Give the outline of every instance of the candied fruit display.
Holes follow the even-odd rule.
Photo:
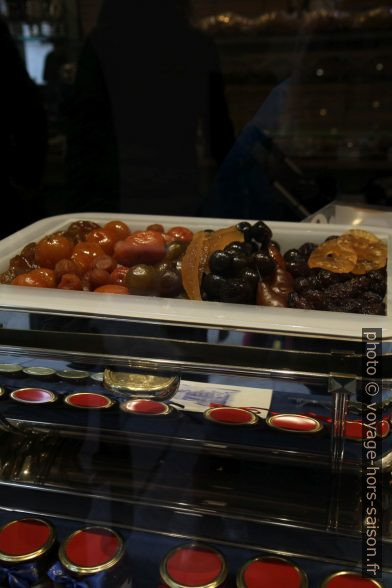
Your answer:
[[[182,226],[165,227],[159,223],[150,224],[143,230],[134,230],[121,220],[112,219],[103,225],[86,220],[75,221],[62,231],[43,236],[37,243],[29,243],[9,261],[8,268],[0,276],[0,283],[27,287],[170,298],[295,309],[384,315],[387,284],[387,245],[372,233],[358,229],[349,230],[341,235],[332,235],[321,243],[305,242],[297,248],[282,249],[278,241],[274,240],[271,228],[262,220],[252,223],[244,221],[234,226],[194,231]]]

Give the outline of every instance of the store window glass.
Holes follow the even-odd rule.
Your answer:
[[[391,124],[390,103],[392,84],[390,66],[392,11],[386,2],[339,0],[181,0],[138,2],[123,0],[30,0],[2,0],[0,7],[3,50],[18,60],[21,75],[4,81],[8,91],[2,99],[3,117],[19,95],[16,113],[24,109],[20,83],[28,84],[41,114],[41,126],[37,125],[37,110],[26,112],[25,132],[33,119],[36,125],[27,148],[35,156],[34,175],[26,168],[24,155],[16,147],[2,182],[9,197],[23,211],[20,226],[42,217],[74,210],[281,220],[302,220],[335,200],[356,204],[391,206]],[[23,140],[23,132],[14,132],[12,112],[3,142]]]

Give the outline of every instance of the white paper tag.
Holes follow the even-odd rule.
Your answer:
[[[236,407],[241,407],[258,408],[258,415],[262,418],[266,418],[271,404],[272,396],[272,389],[250,387],[202,382],[197,382],[182,380],[178,391],[172,400],[184,406],[184,410],[202,413],[210,407],[211,403],[219,404]]]

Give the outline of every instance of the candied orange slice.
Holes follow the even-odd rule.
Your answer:
[[[194,300],[201,300],[201,295],[200,288],[203,271],[207,265],[209,254],[208,255],[209,234],[204,231],[200,231],[195,233],[183,257],[181,267],[183,287],[189,299]]]
[[[194,234],[193,238],[187,249],[182,261],[182,280],[184,289],[189,299],[194,300],[201,300],[201,294],[200,289],[203,273],[208,272],[208,261],[211,254],[218,250],[224,249],[224,247],[234,241],[244,241],[244,235],[236,227],[232,226],[227,228],[222,229],[209,233],[204,231],[200,231]]]
[[[367,272],[385,267],[387,262],[387,246],[376,236],[368,231],[360,230],[351,230],[340,237],[338,240],[343,244],[351,246],[357,254],[357,261],[351,272],[357,275],[362,275],[367,273]]]
[[[347,273],[352,271],[357,262],[357,254],[353,248],[349,243],[343,242],[342,243],[339,238],[327,241],[316,248],[311,254],[308,261],[308,266],[311,268],[321,268],[336,273]]]

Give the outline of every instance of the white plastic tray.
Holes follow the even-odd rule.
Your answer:
[[[250,305],[237,305],[215,302],[202,302],[179,299],[167,299],[155,297],[127,296],[35,288],[18,287],[0,284],[0,309],[122,319],[137,319],[174,324],[183,324],[251,330],[348,339],[361,339],[363,328],[383,328],[383,339],[392,339],[392,260],[390,255],[388,262],[387,316],[374,316],[334,312],[262,307]],[[186,226],[193,230],[222,228],[239,222],[231,219],[206,219],[190,217],[173,217],[100,213],[76,213],[45,218],[0,241],[0,272],[7,269],[10,258],[18,253],[27,243],[38,240],[45,235],[66,228],[72,221],[89,219],[102,224],[120,217],[133,230],[144,229],[151,223],[162,223],[166,229],[179,225]],[[267,222],[273,232],[273,238],[279,242],[283,251],[310,241],[320,244],[327,236],[340,234],[353,227],[345,225],[330,225],[278,222]],[[392,230],[384,229],[377,230],[373,226],[370,230],[374,232],[388,244],[388,250],[392,252]]]

